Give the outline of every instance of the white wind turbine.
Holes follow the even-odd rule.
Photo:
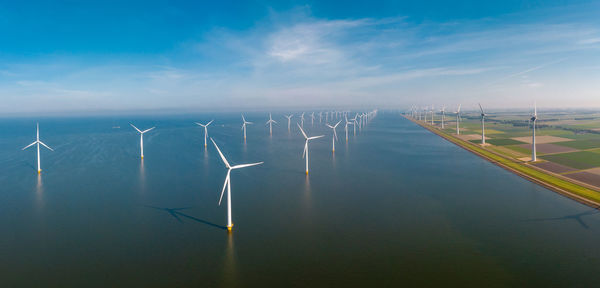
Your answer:
[[[304,120],[304,113],[305,115],[304,111],[301,115],[300,120],[301,120],[301,124],[300,124],[303,128]]]
[[[352,123],[348,121],[347,114],[345,117],[345,138],[347,143],[348,141],[348,125],[349,125]]]
[[[142,160],[144,157],[144,151],[143,140],[143,136],[145,133],[150,131],[156,127],[154,127],[150,128],[143,131],[142,131],[132,124],[130,123],[131,126],[140,133],[140,149],[141,155],[140,153]]]
[[[243,121],[242,127],[244,138],[245,141],[246,139],[246,126],[249,124],[253,124],[253,122],[250,122],[246,121],[245,117],[244,117],[242,113],[242,117]]]
[[[363,118],[362,114],[359,114],[357,115],[358,119],[358,123],[359,131],[361,131],[362,127],[362,118]]]
[[[537,117],[537,109],[535,101],[534,103],[534,113],[532,117],[530,119],[531,122],[533,122],[532,129],[532,154],[531,161],[535,161],[537,160],[536,149],[535,132]]]
[[[481,111],[481,121],[482,135],[481,144],[484,145],[485,143],[485,126],[484,121],[486,114],[484,112],[480,103],[478,103]]]
[[[228,169],[227,174],[225,181],[219,201],[219,206],[220,206],[226,187],[227,189],[227,217],[228,215],[227,222],[228,220],[227,227],[228,231],[231,231],[233,226],[232,220],[231,199],[231,193],[230,174],[232,170],[253,166],[259,165],[264,162],[260,162],[248,164],[243,164],[231,166],[226,159],[213,139],[211,137],[211,141],[212,141],[219,154],[227,169]]]
[[[442,131],[444,128],[445,112],[445,107],[446,106],[442,107],[441,112],[442,116],[441,121],[441,127]]]
[[[40,144],[52,151],[54,151],[54,150],[39,140],[39,123],[36,123],[36,141],[35,141],[32,143],[23,148],[22,150],[24,150],[36,144],[37,148],[37,168],[38,174],[40,174],[42,170],[41,171],[40,156]]]
[[[356,114],[354,118],[352,119],[351,120],[353,127],[353,135],[356,136],[356,131],[357,119],[358,115]]]
[[[269,125],[270,135],[272,135],[272,125],[273,123],[277,123],[276,121],[272,119],[271,112],[269,115],[269,119],[266,123],[266,125]]]
[[[336,142],[338,138],[337,135],[336,130],[337,126],[341,123],[341,120],[336,123],[336,124],[332,126],[328,124],[326,124],[326,126],[333,129],[332,146],[332,152],[335,152],[335,140]]]
[[[298,127],[299,127],[301,132],[305,139],[305,144],[303,154],[303,159],[305,156],[306,162],[306,173],[308,176],[309,168],[309,156],[308,146],[309,140],[311,140],[319,138],[324,137],[324,135],[309,137],[306,134],[303,130],[301,126],[298,123]]]
[[[456,112],[455,111],[456,115],[456,134],[459,135],[460,135],[459,123],[460,121],[460,113],[461,105],[460,103]]]
[[[431,107],[431,124],[433,127],[434,123],[434,114],[435,112],[433,104]]]
[[[314,112],[312,112],[311,115],[311,126],[314,126],[314,118],[315,120]]]
[[[283,115],[287,118],[288,122],[288,132],[290,131],[290,127],[291,119],[293,116],[293,114],[289,114],[291,115]]]
[[[207,127],[215,120],[212,120],[206,124],[202,124],[197,122],[194,123],[204,128],[204,145],[205,143],[204,147],[207,147],[207,134],[208,136]]]

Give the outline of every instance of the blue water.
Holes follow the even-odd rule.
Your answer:
[[[339,138],[334,155],[331,151],[331,130],[322,123],[304,123],[309,135],[327,135],[310,143],[311,176],[304,175],[303,139],[293,121],[290,133],[282,113],[272,114],[278,123],[269,137],[266,112],[245,114],[255,124],[248,127],[248,139],[243,142],[240,114],[189,115],[181,116],[18,119],[0,119],[0,276],[2,287],[169,287],[178,286],[225,287],[239,286],[312,287],[351,286],[543,286],[594,287],[600,271],[600,252],[596,245],[600,235],[600,216],[592,209],[518,177],[450,143],[391,112],[383,112],[346,144],[342,124],[338,129]],[[264,161],[264,165],[232,171],[233,233],[226,233],[226,205],[217,206],[226,170],[213,146],[203,147],[203,129],[192,122],[214,120],[208,131],[232,164]],[[42,175],[36,175],[35,149],[20,151],[35,139],[35,122],[40,121],[41,140],[55,149],[55,153],[42,148]],[[141,129],[157,126],[145,135],[145,160],[139,160],[139,135],[128,125],[130,121]]]

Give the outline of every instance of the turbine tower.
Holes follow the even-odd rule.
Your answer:
[[[441,128],[443,131],[444,127],[445,111],[445,107],[446,106],[442,107],[441,112],[442,116],[441,121]]]
[[[136,131],[140,133],[140,153],[142,160],[144,157],[144,151],[143,140],[143,136],[145,133],[150,131],[154,129],[155,127],[150,128],[143,131],[142,131],[132,124],[130,122],[130,124]]]
[[[270,135],[272,135],[272,125],[273,123],[277,123],[276,121],[272,119],[271,112],[269,115],[269,119],[266,123],[266,125],[269,125]]]
[[[231,166],[226,159],[213,139],[211,137],[211,141],[212,141],[219,154],[227,169],[228,169],[225,181],[219,201],[219,206],[220,206],[226,187],[227,189],[227,217],[228,215],[227,222],[227,227],[228,231],[231,231],[233,226],[232,220],[231,197],[231,192],[230,175],[232,170],[253,166],[259,165],[264,162],[260,162],[248,164],[243,164]]]
[[[246,126],[249,124],[253,124],[253,122],[249,122],[245,120],[245,118],[242,113],[242,118],[243,122],[242,127],[244,138],[245,141],[246,139]]]
[[[347,115],[345,115],[345,138],[347,143],[348,141],[348,125],[349,125],[352,123],[348,121]]]
[[[207,134],[208,136],[207,127],[215,120],[212,120],[206,124],[202,124],[197,122],[194,123],[204,128],[204,145],[205,143],[204,147],[207,147]]]
[[[326,124],[326,126],[333,129],[332,146],[332,152],[335,152],[335,141],[336,141],[338,137],[337,136],[336,130],[337,126],[341,123],[341,120],[336,123],[336,124],[332,126],[328,124]]]
[[[37,170],[38,174],[40,174],[42,170],[41,171],[40,154],[40,144],[46,148],[52,151],[54,151],[54,150],[39,140],[39,123],[36,123],[36,141],[35,141],[32,143],[23,148],[22,150],[24,150],[36,144],[37,148]]]
[[[305,144],[303,154],[303,158],[307,159],[306,160],[306,173],[308,176],[309,168],[309,158],[308,144],[310,140],[317,139],[323,137],[324,137],[324,135],[309,137],[306,134],[303,130],[301,126],[298,123],[298,127],[299,127],[301,132],[305,139]]]
[[[481,144],[484,145],[485,143],[485,126],[484,122],[486,114],[484,112],[480,103],[478,103],[481,111],[481,121],[482,135]]]
[[[534,113],[530,120],[533,124],[532,129],[532,154],[531,161],[533,162],[537,160],[536,153],[536,149],[535,132],[537,117],[537,110],[536,103],[534,103]]]
[[[431,124],[433,127],[434,123],[434,107],[432,104],[431,109]]]
[[[456,112],[455,111],[456,115],[456,134],[459,135],[460,135],[460,131],[459,124],[461,118],[460,115],[461,104],[460,103]]]

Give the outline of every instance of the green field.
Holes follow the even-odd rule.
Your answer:
[[[525,144],[527,143],[519,141],[513,139],[509,139],[497,138],[495,139],[491,139],[485,141],[493,145],[500,146],[514,145]]]
[[[600,148],[600,139],[595,139],[597,140],[580,140],[572,141],[560,142],[554,143],[554,144],[572,148],[579,149],[587,149]]]
[[[548,155],[540,157],[540,158],[563,165],[578,169],[587,169],[596,167],[600,165],[600,154],[589,151],[579,151],[577,152],[565,153]]]
[[[509,145],[505,147],[515,151],[523,154],[527,154],[531,153],[531,150],[526,148],[524,148],[518,145]]]

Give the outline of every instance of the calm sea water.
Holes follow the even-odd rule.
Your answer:
[[[304,175],[303,139],[293,121],[291,133],[287,131],[287,120],[276,113],[273,136],[269,137],[265,114],[249,114],[248,140],[244,143],[238,113],[171,117],[128,117],[40,119],[41,139],[57,151],[42,150],[42,176],[36,175],[35,149],[20,151],[35,138],[35,119],[0,119],[0,281],[2,287],[90,287],[273,286],[277,287],[386,286],[546,286],[595,287],[600,270],[600,216],[597,211],[522,179],[458,147],[390,112],[381,114],[346,144],[342,126],[337,129],[340,137],[334,156],[331,152],[331,130],[318,122],[304,124],[310,135],[328,135],[310,143],[311,175]],[[262,165],[232,172],[233,234],[226,233],[226,206],[217,204],[226,170],[213,146],[203,147],[203,129],[192,122],[214,120],[209,131],[231,163],[266,162]],[[158,127],[145,135],[145,160],[139,160],[139,136],[127,123],[131,122],[141,128]]]

